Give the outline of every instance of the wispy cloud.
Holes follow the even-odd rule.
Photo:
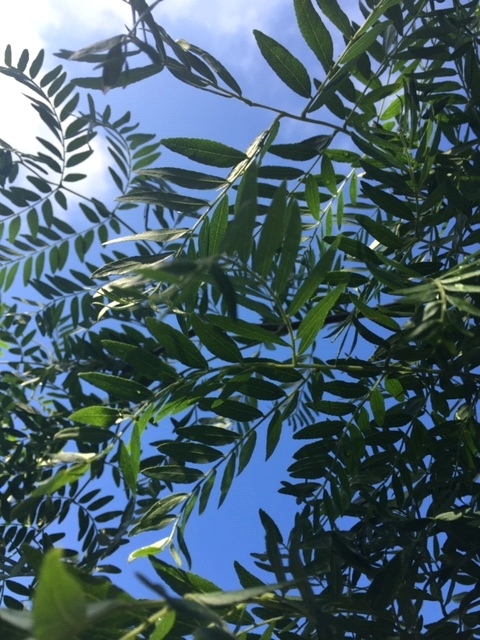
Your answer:
[[[0,65],[5,45],[11,44],[16,60],[24,48],[28,48],[32,55],[44,47],[50,65],[59,63],[53,57],[53,53],[61,48],[76,49],[106,37],[124,32],[126,25],[131,26],[131,13],[128,4],[119,0],[24,0],[20,2],[11,2],[2,7],[2,19],[0,23]],[[228,65],[233,64],[239,68],[244,68],[251,64],[253,53],[256,49],[252,35],[253,28],[271,31],[274,25],[281,24],[282,11],[291,7],[291,0],[272,0],[260,3],[256,0],[166,0],[155,8],[156,19],[176,38],[184,38],[210,50],[217,55]],[[0,93],[9,95],[9,101],[2,100],[0,107],[0,130],[3,123],[10,134],[9,143],[24,149],[30,147],[30,142],[37,134],[37,118],[33,117],[28,103],[15,88],[15,83],[0,76]]]
[[[262,28],[278,19],[280,11],[291,6],[291,0],[270,0],[266,2],[259,2],[255,0],[211,0],[205,0],[201,3],[196,0],[180,0],[172,1],[167,0],[159,8],[158,17],[161,13],[172,23],[181,23],[187,27],[194,25],[197,29],[220,35],[237,35],[250,32],[254,28]]]
[[[216,55],[230,68],[246,69],[251,66],[258,51],[252,34],[253,28],[272,33],[288,29],[286,16],[293,16],[292,4],[291,0],[262,0],[202,0],[167,0],[158,7],[157,19],[176,38],[184,38]]]

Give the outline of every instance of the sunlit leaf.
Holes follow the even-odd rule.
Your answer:
[[[86,602],[84,594],[80,585],[74,577],[69,574],[67,567],[61,559],[61,550],[51,549],[44,557],[40,571],[39,580],[35,593],[32,610],[33,616],[33,629],[37,640],[66,640],[79,634],[86,625]]]
[[[121,413],[117,410],[103,405],[98,406],[93,406],[85,407],[76,411],[69,416],[70,420],[83,424],[105,428],[107,428],[112,425],[121,417]]]
[[[302,353],[313,343],[323,325],[328,314],[344,290],[346,284],[340,284],[333,290],[328,292],[321,301],[316,304],[306,315],[302,321],[298,330],[297,336],[300,340],[299,352]]]

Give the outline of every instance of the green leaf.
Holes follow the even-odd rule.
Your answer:
[[[396,250],[401,250],[404,245],[404,241],[398,236],[393,233],[384,223],[378,222],[366,216],[360,215],[356,215],[355,218],[360,225],[367,230],[370,235],[386,247]]]
[[[9,67],[12,66],[12,51],[11,46],[12,45],[8,44],[5,49],[4,56],[4,60],[5,64]]]
[[[198,511],[200,516],[204,512],[207,507],[211,492],[215,483],[217,471],[214,469],[207,478],[202,487],[199,499],[199,506]]]
[[[196,482],[204,477],[204,473],[197,469],[183,466],[171,465],[163,465],[160,467],[151,467],[143,469],[142,472],[145,476],[168,482],[179,484],[190,484]]]
[[[207,424],[202,424],[202,425],[187,427],[181,427],[176,429],[176,433],[180,436],[189,440],[193,440],[202,443],[217,446],[222,446],[235,443],[241,437],[239,433],[228,429]]]
[[[340,420],[327,420],[319,422],[307,426],[295,433],[293,437],[296,439],[312,439],[319,440],[323,438],[340,435],[346,427],[345,422]]]
[[[102,76],[103,92],[106,93],[110,89],[116,86],[119,79],[126,60],[126,55],[124,52],[124,47],[122,41],[115,44],[108,50],[102,65]]]
[[[27,49],[24,49],[17,63],[17,69],[22,72],[25,71],[27,65],[29,60],[29,53]]]
[[[332,135],[319,135],[301,141],[296,143],[280,144],[271,145],[269,152],[279,157],[297,161],[306,161],[317,157],[327,148],[332,139]]]
[[[352,28],[349,20],[346,14],[345,14],[336,0],[316,0],[322,12],[341,32],[348,40],[352,34]]]
[[[259,167],[258,174],[260,178],[275,180],[293,180],[300,179],[304,174],[302,170],[297,168],[284,166],[264,165]]]
[[[69,156],[66,163],[66,167],[75,166],[83,162],[89,158],[93,154],[93,149],[88,149],[88,150]]]
[[[338,65],[349,65],[348,68],[352,67],[352,63],[358,60],[363,53],[375,42],[380,34],[383,33],[388,25],[388,22],[378,22],[372,26],[372,28],[367,31],[363,30],[367,22],[363,25],[362,29],[358,31],[354,38],[350,41],[337,62]],[[399,0],[393,0],[392,4],[396,4]],[[380,6],[385,3],[379,3]]]
[[[402,401],[404,397],[404,389],[402,383],[396,378],[387,378],[385,381],[385,387],[389,394],[397,400]]]
[[[168,610],[156,621],[154,630],[149,634],[149,640],[163,640],[169,633],[173,627],[176,619],[176,612],[172,610]],[[150,555],[154,555],[153,553]]]
[[[115,438],[115,434],[110,431],[99,429],[95,427],[82,426],[82,427],[64,428],[57,432],[54,439],[61,440],[66,440],[68,439],[77,440],[81,442],[101,443],[109,440]]]
[[[161,65],[153,64],[142,67],[131,68],[127,71],[123,71],[114,79],[116,80],[115,85],[119,87],[125,87],[134,83],[141,81],[159,73],[162,69]],[[101,77],[77,77],[72,80],[73,84],[81,88],[104,91],[106,87]]]
[[[375,575],[367,591],[367,596],[375,610],[383,610],[390,605],[397,594],[403,582],[407,566],[405,563],[405,555],[402,550],[394,555],[392,559],[381,568]]]
[[[263,415],[261,411],[255,407],[235,400],[224,400],[219,398],[212,400],[207,398],[203,402],[203,406],[214,412],[215,414],[241,422],[246,422],[261,418]]]
[[[276,344],[287,347],[287,343],[273,332],[242,320],[236,320],[222,316],[218,316],[210,314],[206,314],[205,318],[210,322],[229,332],[257,343]]]
[[[224,456],[221,452],[208,445],[199,443],[185,442],[168,441],[158,444],[157,448],[159,452],[178,462],[192,462],[198,464],[205,464],[216,461]]]
[[[244,590],[253,587],[265,586],[265,584],[258,578],[253,575],[238,562],[234,560],[234,568],[237,574],[240,583]]]
[[[293,199],[288,203],[286,228],[279,261],[276,270],[273,283],[273,289],[279,295],[283,294],[290,283],[290,280],[294,274],[295,264],[298,258],[298,252],[301,239],[301,217],[299,205],[296,200]]]
[[[322,255],[319,261],[314,267],[307,277],[303,281],[301,285],[297,290],[290,304],[288,311],[289,315],[293,316],[301,309],[305,302],[309,301],[317,290],[320,284],[324,281],[326,276],[332,267],[336,252],[338,241],[333,243],[331,247]]]
[[[122,258],[122,259],[108,263],[104,266],[98,269],[91,274],[91,278],[105,278],[111,276],[130,274],[133,272],[141,270],[147,274],[148,265],[157,265],[160,260],[170,254],[160,254],[160,256],[156,255],[150,255],[143,257]],[[148,274],[151,278],[160,277],[162,272],[161,268],[154,269],[152,268]],[[187,262],[187,272],[195,271],[195,265],[191,262]],[[185,264],[183,261],[181,264]]]
[[[153,568],[157,574],[173,592],[180,596],[184,596],[188,593],[203,594],[220,591],[218,586],[206,579],[193,573],[181,569],[168,564],[157,558],[149,558]]]
[[[346,285],[342,283],[333,290],[328,292],[321,301],[314,306],[306,315],[303,319],[298,330],[297,337],[300,340],[299,353],[302,353],[313,343],[322,327],[328,314],[344,290]]]
[[[226,607],[250,601],[249,600],[258,598],[267,593],[271,593],[282,588],[292,583],[282,582],[277,584],[267,585],[262,583],[241,590],[225,592],[220,590],[213,592],[198,594],[194,596],[195,600],[209,606],[216,607]]]
[[[151,230],[128,236],[124,236],[120,238],[116,238],[105,243],[104,246],[121,242],[133,241],[138,242],[143,240],[153,242],[163,243],[181,238],[188,234],[190,230],[186,228],[177,228],[175,229],[165,229]]]
[[[400,328],[397,322],[391,317],[378,309],[372,308],[359,299],[351,295],[351,300],[355,306],[364,317],[382,326],[394,331],[399,331]]]
[[[342,234],[335,237],[331,236],[327,236],[324,238],[325,242],[336,246],[348,255],[361,261],[368,261],[378,265],[379,261],[380,261],[375,252],[365,244],[359,241]]]
[[[192,327],[202,344],[215,356],[228,362],[242,362],[242,355],[236,343],[223,331],[219,327],[204,321],[198,317],[192,316],[191,321]]]
[[[8,235],[8,240],[10,244],[14,243],[17,237],[20,230],[21,222],[21,217],[17,214],[12,220],[9,226],[8,231],[9,237]]]
[[[123,35],[117,35],[112,37],[98,41],[93,44],[74,52],[63,50],[58,54],[58,57],[70,60],[97,62],[99,58],[91,57],[94,54],[109,50],[116,45],[123,41]]]
[[[115,376],[97,372],[87,372],[85,373],[80,373],[79,377],[94,386],[108,393],[112,396],[119,399],[127,401],[138,402],[142,400],[153,398],[152,392],[146,387],[140,383]]]
[[[305,199],[307,203],[310,213],[315,220],[319,220],[320,216],[320,204],[319,189],[317,181],[313,175],[309,174],[305,180]]]
[[[190,170],[175,168],[166,168],[162,167],[157,169],[143,169],[137,172],[137,174],[164,180],[185,188],[192,189],[215,189],[220,187],[225,184],[226,180],[224,178]]]
[[[328,155],[324,154],[321,161],[321,176],[323,181],[325,185],[332,194],[335,195],[337,194],[337,183],[336,176],[333,164]]]
[[[228,200],[227,196],[224,196],[216,207],[210,220],[208,244],[209,246],[209,255],[217,255],[228,225]]]
[[[259,374],[270,379],[289,384],[295,383],[303,380],[302,376],[294,367],[286,368],[282,366],[278,368],[276,361],[270,362],[264,360],[263,362],[268,362],[269,366],[259,363],[255,363],[255,371]]]
[[[410,207],[406,203],[395,196],[382,189],[375,187],[364,181],[361,181],[362,192],[377,205],[391,216],[400,218],[409,221],[414,221],[414,215]]]
[[[81,460],[79,464],[75,464],[68,468],[61,470],[47,480],[40,483],[33,491],[30,495],[31,498],[35,498],[53,494],[59,489],[67,485],[78,481],[88,470],[93,457],[93,453],[88,457],[89,454],[72,454],[75,460],[77,458]]]
[[[371,391],[370,396],[370,405],[373,415],[375,421],[379,426],[383,426],[385,419],[385,402],[382,394],[380,390],[377,388]]]
[[[175,359],[189,367],[203,369],[208,369],[208,363],[198,349],[189,338],[179,331],[167,324],[153,318],[146,318],[146,324],[148,329],[156,339],[164,348],[169,357]]]
[[[119,466],[123,480],[134,496],[137,489],[137,478],[139,470],[139,464],[136,465],[130,452],[126,445],[120,440],[118,450],[118,456]]]
[[[240,475],[247,466],[250,461],[254,451],[256,443],[257,437],[256,431],[253,429],[251,429],[248,434],[246,439],[240,451],[238,468],[237,475]]]
[[[170,511],[181,504],[187,499],[189,494],[183,493],[176,493],[165,497],[155,502],[141,518],[139,522],[131,530],[130,535],[135,535],[141,532],[157,530],[166,526],[175,519],[171,517]],[[169,521],[165,524],[162,523],[167,520]]]
[[[193,213],[208,205],[207,201],[192,197],[152,190],[133,189],[126,195],[115,198],[116,201],[121,202],[145,204],[150,204],[165,207],[169,209],[180,211],[184,213]]]
[[[267,429],[266,456],[265,460],[268,460],[274,452],[279,442],[281,434],[283,423],[283,419],[281,414],[279,411],[275,411],[275,412],[271,419]]]
[[[91,406],[80,409],[76,411],[69,416],[70,420],[83,424],[98,427],[107,428],[116,423],[122,414],[118,410],[101,405],[99,406]]]
[[[295,14],[300,31],[305,41],[321,63],[327,73],[333,65],[333,43],[331,35],[313,6],[311,0],[294,0]]]
[[[223,297],[223,300],[228,313],[229,318],[234,321],[237,319],[237,296],[231,279],[227,275],[222,267],[215,263],[210,266],[209,272],[215,285]]]
[[[361,383],[355,383],[339,380],[335,380],[324,383],[324,390],[330,394],[344,398],[360,398],[366,396],[368,392],[368,387]]]
[[[80,635],[86,624],[86,602],[84,594],[80,585],[73,576],[69,574],[66,566],[61,559],[61,551],[57,549],[51,549],[46,554],[42,563],[39,576],[39,581],[36,587],[32,606],[34,636],[38,640],[69,640]]]
[[[291,89],[298,94],[303,97],[309,98],[311,94],[311,82],[307,71],[301,62],[294,56],[282,45],[272,38],[255,29],[253,33],[260,51],[267,62],[282,81]]]
[[[285,581],[285,570],[283,566],[283,559],[280,551],[280,547],[283,543],[282,536],[276,524],[270,516],[260,508],[259,512],[261,521],[265,531],[266,554],[267,554],[268,561],[275,576],[278,581]]]
[[[173,381],[177,379],[177,374],[174,368],[170,366],[163,360],[152,353],[141,348],[127,343],[110,340],[103,340],[102,344],[107,348],[109,352],[122,359],[122,361],[133,367],[135,373],[140,376],[149,378],[153,381],[159,380],[169,382]]]
[[[235,379],[232,381],[233,385],[237,391],[247,396],[261,400],[276,400],[285,397],[285,393],[282,388],[258,377],[252,377],[247,380],[242,382],[235,381]]]
[[[209,53],[196,46],[190,44],[189,46],[190,50],[198,55],[211,67],[221,80],[236,93],[240,96],[242,93],[241,89],[236,81],[227,69],[215,58]]]
[[[226,498],[232,483],[233,479],[235,475],[236,459],[234,454],[232,454],[229,459],[224,472],[220,485],[220,495],[218,505],[219,508],[223,503]]]
[[[221,143],[204,139],[192,138],[178,138],[167,138],[162,140],[162,144],[171,151],[177,153],[197,162],[208,165],[227,168],[232,167],[247,159],[247,156],[242,152]]]
[[[32,62],[29,69],[29,74],[32,79],[34,79],[38,74],[42,66],[44,58],[44,51],[43,49],[39,51],[39,52],[35,58]]]
[[[58,75],[62,72],[63,68],[60,64],[53,69],[46,73],[43,77],[40,82],[40,87],[45,87],[56,79]]]
[[[262,277],[266,276],[272,268],[274,259],[278,250],[279,250],[286,232],[287,212],[287,190],[286,183],[282,183],[279,188],[275,191],[270,207],[268,208],[266,217],[263,223],[253,260],[253,267]]]
[[[225,236],[221,245],[222,249],[229,254],[238,253],[241,260],[246,263],[251,255],[257,211],[257,169],[255,164],[252,164],[244,174],[239,186],[234,207],[234,218],[229,224]]]

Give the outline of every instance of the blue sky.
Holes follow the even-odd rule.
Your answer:
[[[270,70],[258,51],[251,31],[256,28],[279,40],[304,62],[314,75],[323,76],[319,64],[303,42],[296,27],[292,0],[165,0],[156,11],[157,20],[173,38],[182,38],[205,49],[220,59],[236,78],[247,97],[287,109],[300,111],[303,100],[286,88]],[[192,516],[186,536],[193,556],[193,569],[226,589],[238,587],[232,565],[234,558],[251,567],[249,551],[263,551],[262,531],[257,508],[262,507],[288,531],[294,512],[294,499],[276,493],[289,462],[288,435],[284,444],[268,463],[264,463],[265,444],[260,437],[254,461],[235,482],[223,507],[217,512],[213,498],[210,507],[202,517]],[[210,138],[244,149],[274,119],[271,113],[206,94],[182,84],[165,71],[146,82],[94,96],[99,111],[109,103],[117,116],[128,110],[132,111],[134,121],[141,121],[141,132],[156,133],[159,137],[185,136]],[[77,49],[104,38],[124,32],[124,24],[131,24],[128,6],[120,0],[23,0],[3,8],[0,29],[0,57],[7,43],[12,44],[15,59],[26,46],[34,56],[38,48],[45,48],[47,55],[45,70],[59,63],[52,54],[61,48]],[[14,95],[15,84],[0,77],[0,92],[8,91],[10,100],[0,102],[0,137],[24,151],[35,149],[35,136],[41,133],[35,114],[24,98]],[[83,189],[97,190],[98,197],[108,197],[110,187],[105,169],[108,159],[100,146],[90,162],[88,186]],[[287,123],[282,129],[280,141],[289,142],[326,132],[296,123]],[[134,549],[164,537],[169,532],[162,531],[134,538],[121,554],[124,558]],[[93,74],[91,67],[78,63],[66,65],[72,76]],[[178,166],[182,160],[165,152],[157,164]],[[128,571],[146,571],[146,560],[135,561]],[[356,4],[350,1],[342,4],[345,9]],[[160,438],[158,429],[150,439]]]

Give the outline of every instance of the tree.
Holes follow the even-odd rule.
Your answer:
[[[8,222],[8,243],[1,246],[4,289],[13,282],[22,263],[23,276],[45,300],[32,317],[17,308],[5,309],[3,335],[13,359],[2,375],[2,491],[4,604],[0,617],[5,638],[176,638],[194,633],[201,640],[275,638],[476,638],[479,634],[478,448],[479,338],[479,136],[480,76],[478,3],[382,0],[359,5],[366,21],[356,26],[335,0],[292,0],[300,34],[323,68],[321,78],[270,35],[254,31],[261,55],[284,84],[305,100],[301,112],[291,113],[248,99],[224,66],[201,48],[170,38],[144,0],[130,0],[133,24],[128,32],[76,52],[62,51],[59,57],[102,65],[102,76],[75,79],[78,88],[110,90],[167,70],[183,83],[275,112],[271,124],[244,153],[218,141],[180,138],[162,140],[164,147],[211,169],[153,167],[160,144],[131,127],[128,115],[112,123],[109,109],[99,116],[90,97],[88,113],[76,114],[78,95],[58,67],[37,80],[42,57],[29,65],[26,51],[14,65],[8,47],[2,71],[28,87],[33,105],[53,136],[37,156],[27,156],[2,144],[2,211]],[[195,509],[202,513],[218,486],[221,505],[237,475],[247,468],[260,431],[266,431],[266,457],[273,455],[284,429],[293,427],[298,444],[280,491],[291,496],[295,524],[286,540],[266,511],[261,512],[266,547],[254,556],[259,576],[236,563],[241,591],[227,593],[187,569],[166,563],[160,555],[167,549],[190,564],[185,526]],[[103,126],[112,158],[111,175],[121,193],[114,208],[82,196],[78,205],[90,227],[76,231],[53,213],[53,203],[65,208],[78,174],[67,171],[88,159],[91,136]],[[156,545],[132,551],[132,557],[147,556],[160,581],[142,578],[152,589],[153,600],[136,600],[100,574],[103,562],[132,534],[165,528],[169,531]],[[138,204],[154,217],[154,229],[131,229],[137,254],[100,254],[104,264],[93,264],[88,257],[109,232],[122,233],[123,211]],[[318,135],[286,143],[276,141],[288,119],[318,125]],[[73,513],[78,517],[80,549],[66,550],[62,561],[62,522]],[[172,422],[172,437],[154,441],[156,455],[141,453],[151,439],[149,426],[167,418]],[[337,354],[323,358],[320,341],[324,331],[339,341]],[[118,487],[116,502],[101,489],[109,473]],[[39,331],[50,342],[53,358],[33,343]],[[31,613],[12,594],[34,599]],[[333,29],[345,47],[334,55]],[[90,275],[100,283],[91,305]],[[73,249],[84,270],[68,261]]]

